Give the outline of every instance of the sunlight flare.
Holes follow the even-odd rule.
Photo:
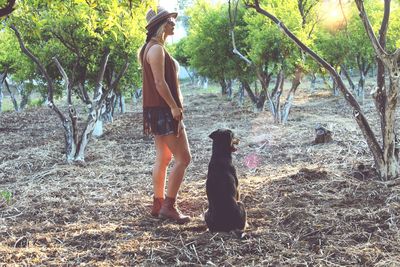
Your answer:
[[[320,6],[319,11],[320,17],[323,25],[330,30],[335,31],[340,29],[346,26],[348,20],[350,15],[350,1],[346,0],[325,0]]]

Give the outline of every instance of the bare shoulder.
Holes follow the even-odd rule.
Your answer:
[[[161,60],[165,57],[165,53],[163,48],[161,45],[157,44],[156,44],[149,48],[147,55],[147,59],[149,62],[152,61],[157,60]]]

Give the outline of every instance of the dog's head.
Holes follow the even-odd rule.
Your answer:
[[[213,149],[218,149],[218,151],[222,152],[226,152],[230,153],[235,151],[238,149],[234,146],[239,144],[239,139],[235,137],[234,133],[231,130],[227,129],[218,129],[210,134],[209,136],[213,141]]]

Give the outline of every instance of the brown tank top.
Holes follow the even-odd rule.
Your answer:
[[[157,91],[153,74],[150,64],[146,61],[148,50],[157,43],[150,41],[147,45],[143,54],[143,68],[142,72],[143,78],[143,108],[152,107],[168,107],[167,103]],[[182,105],[180,101],[178,92],[179,88],[179,83],[178,81],[175,63],[172,58],[164,48],[165,56],[165,60],[164,64],[165,66],[165,80],[176,103],[182,109]]]
[[[148,50],[154,45],[158,43],[150,41],[147,45],[143,54],[142,79],[143,77],[143,131],[146,135],[159,133],[159,122],[167,111],[168,117],[172,117],[170,108],[164,99],[157,91],[153,74],[150,64],[146,61]],[[179,84],[175,62],[165,49],[163,47],[165,54],[165,60],[164,64],[165,80],[178,107],[182,108],[182,104],[179,98]],[[178,130],[178,121],[172,119],[174,133],[176,134]]]

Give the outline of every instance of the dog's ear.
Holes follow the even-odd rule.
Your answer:
[[[219,131],[219,128],[218,130],[212,132],[209,136],[209,138],[213,139],[214,141],[215,139],[218,135]]]
[[[227,130],[228,133],[231,141],[232,140],[234,139],[234,134],[231,130]]]

